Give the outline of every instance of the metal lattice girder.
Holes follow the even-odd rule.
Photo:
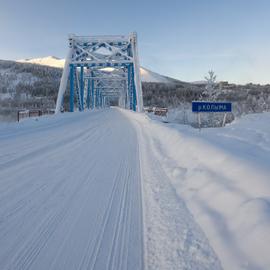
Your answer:
[[[68,76],[70,76],[70,102],[74,103],[74,94],[77,94],[78,108],[83,111],[84,107],[93,108],[99,105],[103,105],[106,95],[110,95],[114,94],[122,102],[119,102],[120,106],[129,108],[134,110],[141,111],[143,107],[142,98],[142,94],[137,43],[137,36],[135,32],[125,36],[80,36],[70,35],[69,40],[69,51],[67,56],[58,94],[56,109],[56,113],[60,111],[64,93],[67,85]],[[70,103],[70,111],[74,111],[74,105]]]

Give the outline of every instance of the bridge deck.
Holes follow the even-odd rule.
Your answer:
[[[7,134],[0,134],[2,154],[9,152],[9,156],[0,156],[0,240],[0,269],[119,269],[143,269],[143,253],[140,174],[138,152],[136,140],[136,132],[126,118],[116,111],[108,113],[101,111],[90,115],[86,113],[79,118],[74,114],[72,123],[60,118],[45,125],[38,125],[34,128],[25,128],[17,129]],[[115,114],[118,114],[115,122]]]

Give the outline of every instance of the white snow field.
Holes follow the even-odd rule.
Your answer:
[[[20,123],[0,124],[0,270],[31,269],[113,269],[117,270],[158,269],[162,270],[187,269],[270,269],[270,259],[268,253],[268,244],[270,240],[270,146],[269,114],[252,115],[242,119],[222,129],[211,129],[199,131],[183,125],[168,125],[150,119],[145,115],[114,108],[81,113],[76,112],[25,120]]]
[[[150,119],[146,117],[136,116],[137,125],[143,129],[144,142],[151,143],[151,150],[156,153],[153,158],[165,172],[167,177],[180,198],[184,201],[196,220],[203,230],[219,258],[224,269],[270,269],[269,243],[270,239],[270,113],[248,115],[223,128],[217,128],[197,130],[185,125],[165,124]]]

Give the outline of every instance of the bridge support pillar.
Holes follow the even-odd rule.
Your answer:
[[[135,111],[136,111],[137,100],[136,97],[136,91],[134,77],[134,67],[135,66],[131,65],[131,76],[132,80],[131,78],[132,92],[132,110]]]
[[[84,109],[84,77],[83,79],[84,73],[84,68],[85,67],[81,66],[80,73],[80,89],[81,105],[81,111],[85,110]]]
[[[95,94],[95,108],[99,107],[98,106],[98,100],[99,94],[99,90],[97,87]]]
[[[88,79],[87,82],[87,109],[90,109],[90,99],[91,85],[90,79]]]
[[[94,81],[92,78],[91,83],[92,87],[91,90],[91,94],[92,92],[91,97],[91,109],[94,109]]]
[[[70,112],[74,112],[74,65],[72,64],[70,64]]]

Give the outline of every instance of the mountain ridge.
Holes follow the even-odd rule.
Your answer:
[[[16,60],[16,62],[24,63],[28,63],[41,65],[48,66],[52,67],[63,68],[65,63],[65,59],[62,59],[55,56],[47,56],[45,57],[36,58],[24,59]],[[166,83],[172,83],[181,82],[181,81],[170,77],[159,74],[148,69],[143,67],[140,67],[140,71],[141,77],[143,82]]]

